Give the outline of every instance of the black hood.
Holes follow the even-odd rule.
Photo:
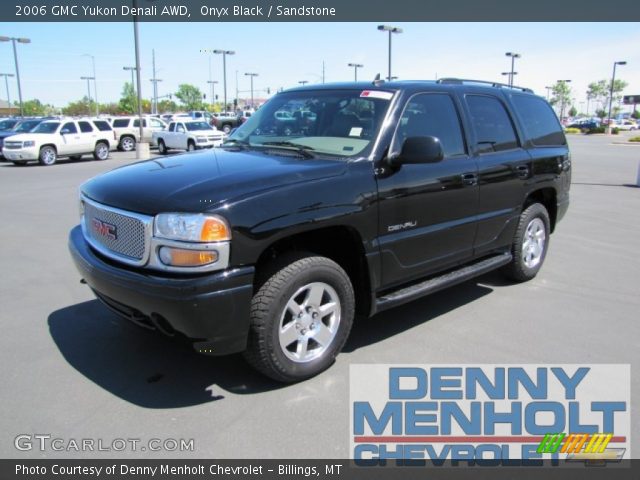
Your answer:
[[[201,152],[165,157],[160,157],[119,168],[90,180],[82,186],[82,192],[94,201],[122,209],[152,215],[163,212],[200,212],[214,209],[228,203],[259,195],[280,186],[340,175],[346,172],[346,162],[336,160],[299,158],[291,155],[296,152],[282,152],[283,155],[263,153],[259,151],[230,151],[223,148]]]

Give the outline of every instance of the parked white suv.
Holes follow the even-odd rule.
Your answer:
[[[126,117],[114,117],[111,122],[113,128],[116,136],[117,146],[119,150],[128,152],[135,150],[136,143],[141,141],[140,137],[139,118],[136,116],[130,116]],[[142,133],[142,141],[146,143],[151,142],[153,132],[162,130],[166,128],[166,123],[161,119],[147,115],[142,117],[143,126]]]
[[[204,121],[184,121],[180,120],[171,122],[166,130],[154,132],[152,143],[158,146],[158,151],[162,154],[166,154],[169,149],[176,149],[192,151],[197,149],[217,147],[221,145],[226,135]]]
[[[43,165],[54,165],[59,157],[67,157],[71,159],[79,159],[84,154],[92,154],[95,160],[104,160],[108,158],[110,150],[115,147],[115,139],[113,130],[106,120],[93,119],[62,119],[45,121],[41,123],[31,132],[12,136],[5,139],[2,152],[6,160],[10,161],[17,165],[23,165],[31,161],[38,161]]]

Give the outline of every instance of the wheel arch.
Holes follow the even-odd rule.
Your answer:
[[[533,191],[528,194],[523,205],[523,211],[532,204],[539,203],[544,206],[549,214],[551,234],[554,231],[557,218],[557,193],[555,188],[551,187],[545,187]]]
[[[326,257],[338,263],[346,272],[352,283],[356,299],[356,315],[369,316],[371,306],[370,281],[370,275],[361,236],[357,230],[348,226],[329,226],[303,232],[277,240],[263,250],[256,263],[256,275],[254,283],[254,291],[258,290],[267,277],[275,270],[281,268],[295,256],[301,253],[306,252]]]

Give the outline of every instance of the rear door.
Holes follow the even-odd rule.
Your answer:
[[[379,236],[384,286],[390,286],[418,278],[466,261],[471,258],[476,226],[475,221],[478,205],[477,167],[474,159],[468,155],[456,100],[448,93],[436,92],[428,93],[417,93],[410,98],[406,105],[392,142],[391,152],[399,152],[403,142],[407,137],[432,136],[439,138],[446,157],[438,163],[402,165],[398,170],[386,169],[384,174],[378,176],[380,226]]]
[[[472,129],[472,138],[474,155],[478,165],[479,196],[478,225],[474,248],[474,256],[481,256],[499,247],[510,244],[514,233],[524,197],[525,183],[531,176],[531,158],[523,147],[510,113],[502,97],[484,93],[468,93],[464,95],[465,103]]]
[[[81,148],[83,153],[88,153],[94,150],[97,137],[97,133],[89,121],[78,121]]]

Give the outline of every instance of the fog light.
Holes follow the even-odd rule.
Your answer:
[[[211,250],[206,251],[175,248],[171,247],[161,247],[158,252],[160,260],[163,264],[168,266],[189,267],[194,267],[207,265],[216,262],[218,258],[218,254],[217,251]]]

